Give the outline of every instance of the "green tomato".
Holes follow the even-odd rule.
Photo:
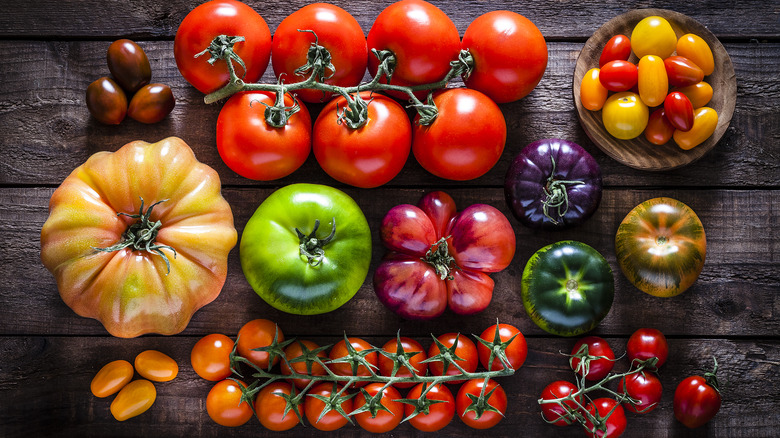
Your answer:
[[[522,300],[526,311],[532,320],[542,329],[552,334],[563,336],[578,336],[595,328],[608,313],[612,305],[614,296],[614,278],[610,266],[599,252],[584,243],[573,241],[561,241],[545,247],[536,252],[526,264],[522,277]]]
[[[365,280],[371,259],[371,232],[363,212],[351,197],[339,190],[328,186],[311,184],[293,184],[275,191],[260,205],[246,225],[240,243],[240,260],[245,277],[258,295],[274,308],[293,314],[308,315],[325,313],[340,307],[353,297]]]

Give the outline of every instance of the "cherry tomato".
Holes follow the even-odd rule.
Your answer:
[[[272,41],[272,64],[275,75],[284,78],[286,83],[296,83],[308,78],[311,73],[307,71],[296,73],[297,69],[307,65],[308,50],[314,42],[328,50],[334,69],[326,69],[324,83],[344,87],[351,87],[359,84],[365,73],[368,57],[366,40],[361,26],[353,16],[340,7],[326,3],[314,3],[303,7],[286,17],[276,29]],[[309,89],[302,89],[294,92],[305,102],[320,102],[333,96],[320,91]]]
[[[135,359],[134,364],[136,371],[143,377],[149,380],[157,382],[166,382],[174,379],[178,373],[178,365],[174,359],[167,355],[156,350],[147,350],[138,354]]]
[[[463,384],[456,397],[456,409],[459,416],[466,425],[475,429],[486,429],[491,428],[500,422],[504,417],[507,406],[507,399],[505,391],[498,383],[490,378],[486,383],[484,379],[472,379]],[[470,406],[474,403],[472,397],[478,397],[483,393],[487,404],[498,411],[486,410],[478,418],[475,410],[470,410]]]
[[[662,58],[654,55],[646,55],[640,59],[638,66],[638,93],[643,102],[649,107],[655,107],[663,104],[668,91],[668,80],[664,62]]]
[[[708,373],[703,377],[696,375],[687,378],[680,382],[676,388],[673,400],[673,407],[675,418],[689,428],[697,428],[709,422],[717,413],[721,406],[721,395],[719,391],[715,374],[717,371],[717,363],[715,369],[712,373]]]
[[[387,96],[362,91],[359,96],[367,102],[368,112],[368,123],[356,129],[349,127],[347,123],[339,120],[339,114],[345,110],[346,100],[343,96],[330,101],[320,113],[314,125],[313,151],[318,162],[325,172],[340,182],[363,188],[373,188],[387,183],[399,173],[405,164],[411,148],[411,124],[403,107]]]
[[[287,407],[287,403],[285,399],[282,395],[289,396],[291,395],[292,386],[285,382],[277,382],[279,381],[268,384],[257,394],[254,404],[255,411],[261,424],[266,428],[273,431],[283,431],[291,429],[301,422],[293,409],[286,412]],[[300,404],[295,408],[302,419],[304,413],[304,404]]]
[[[669,57],[675,50],[677,42],[676,34],[668,21],[662,17],[656,16],[648,16],[640,21],[634,28],[631,35],[631,46],[634,53],[640,59],[646,55],[655,55],[663,59]]]
[[[465,31],[461,45],[462,49],[468,49],[474,61],[474,69],[464,81],[467,87],[481,92],[497,103],[502,103],[516,101],[528,95],[538,84],[542,78],[548,62],[548,51],[544,37],[539,29],[527,18],[517,13],[505,10],[487,12],[474,20]],[[522,46],[522,50],[514,49]]]
[[[638,70],[636,65],[628,61],[616,60],[607,62],[600,70],[599,79],[602,85],[608,90],[618,92],[629,90],[637,84],[638,78]]]
[[[593,381],[598,381],[606,377],[613,368],[615,360],[614,352],[603,338],[596,336],[586,336],[577,341],[572,350],[571,354],[574,355],[583,350],[583,345],[588,345],[587,354],[596,358],[589,361],[589,365],[581,364],[581,359],[574,357],[570,358],[570,365],[573,371],[583,376],[588,380]]]
[[[609,90],[606,89],[601,83],[599,77],[600,69],[596,68],[591,68],[583,77],[580,87],[580,100],[583,106],[587,109],[593,111],[601,110],[607,98]]]
[[[504,149],[507,133],[505,120],[502,112],[492,100],[478,91],[464,88],[454,88],[435,93],[433,101],[439,112],[438,116],[431,124],[426,126],[419,123],[420,115],[416,115],[413,132],[412,151],[419,164],[432,174],[442,178],[461,181],[474,179],[483,175],[497,163]]]
[[[601,427],[596,427],[593,422],[586,418],[586,422],[583,426],[588,436],[592,437],[617,438],[625,431],[627,424],[624,408],[613,399],[609,398],[597,398],[587,405],[586,411],[597,418],[604,425]]]
[[[666,118],[675,129],[686,132],[690,130],[693,126],[694,116],[694,110],[690,101],[683,93],[677,92],[671,92],[666,97],[664,101],[664,109]]]
[[[658,377],[653,372],[637,372],[622,378],[618,386],[618,394],[626,394],[633,399],[640,401],[636,404],[624,402],[625,408],[634,413],[644,414],[654,410],[658,405],[662,396],[662,386]]]
[[[673,136],[674,140],[681,149],[688,150],[702,143],[714,133],[718,123],[718,114],[714,109],[707,107],[702,107],[694,110],[694,120],[693,127],[687,132],[676,130]]]
[[[456,363],[467,372],[472,372],[476,371],[478,363],[478,353],[475,344],[466,336],[456,333],[446,333],[435,338],[446,348],[450,348],[458,343],[455,349],[455,356],[460,358],[449,365],[446,371],[446,375],[456,375],[461,374],[454,364]],[[444,375],[444,365],[442,361],[436,360],[428,362],[431,375],[440,376]],[[441,350],[435,341],[429,348],[428,353],[429,359],[439,354]],[[448,384],[455,384],[462,383],[464,380],[456,380],[452,381],[447,381]]]
[[[215,384],[209,392],[207,396],[206,403],[207,413],[214,422],[220,425],[230,427],[237,427],[242,425],[249,421],[253,414],[252,408],[249,403],[241,400],[242,394],[241,388],[247,385],[242,381],[235,381],[227,379]]]
[[[86,94],[86,101],[87,107],[91,115],[100,122],[106,124],[118,124],[126,117],[128,103],[126,95],[119,85],[111,79],[107,77],[101,77],[90,84],[87,89]]]
[[[284,354],[290,363],[289,367],[286,362],[282,361],[281,366],[282,375],[291,375],[293,370],[299,374],[305,374],[313,376],[319,376],[327,374],[324,367],[316,362],[312,363],[310,373],[304,360],[294,361],[293,360],[303,355],[302,346],[311,351],[321,348],[316,343],[306,340],[297,340],[284,349]],[[287,379],[301,389],[305,388],[309,383],[310,379]],[[320,350],[315,354],[321,358],[326,360],[328,356],[324,350]]]
[[[560,403],[541,403],[542,416],[549,422],[557,426],[566,426],[571,425],[577,422],[572,413],[579,410],[577,403],[573,400],[567,400]],[[540,398],[543,400],[552,400],[565,397],[576,393],[578,389],[576,385],[567,381],[559,380],[551,383],[544,388]],[[581,405],[583,400],[582,396],[578,396],[577,399]]]
[[[396,428],[400,423],[404,417],[404,404],[396,400],[401,399],[401,394],[392,385],[385,388],[383,383],[371,383],[356,395],[354,399],[354,409],[357,410],[366,404],[366,394],[373,398],[382,391],[380,403],[386,410],[379,409],[374,415],[369,411],[360,412],[354,416],[359,425],[365,430],[372,433],[386,433]]]
[[[669,84],[675,87],[682,87],[692,85],[701,82],[704,76],[703,70],[687,58],[677,55],[664,59],[665,68],[667,73]]]
[[[507,324],[498,324],[490,327],[483,331],[479,338],[490,343],[495,341],[496,332],[498,328],[500,342],[506,342],[512,339],[505,349],[505,353],[509,363],[514,370],[518,370],[525,362],[527,355],[527,345],[526,340],[522,333],[514,326]],[[492,363],[488,367],[488,362],[490,358],[491,350],[480,342],[477,345],[479,360],[482,366],[490,371],[505,369],[499,358],[494,357]]]
[[[127,110],[127,116],[139,122],[147,124],[157,123],[162,120],[172,111],[175,106],[175,99],[169,86],[162,84],[155,83],[144,86],[134,93]]]
[[[658,361],[655,367],[660,367],[666,362],[668,355],[668,344],[666,339],[662,332],[653,328],[640,328],[632,334],[627,343],[627,356],[630,362],[637,360],[646,360],[652,357],[657,357]]]
[[[339,362],[340,359],[348,357],[349,353],[346,342],[342,339],[332,347],[329,356],[330,361],[328,365],[332,372],[341,376],[371,376],[371,371],[377,372],[378,368],[378,360],[376,352],[371,352],[363,356],[364,360],[372,366],[370,369],[363,365],[355,363],[356,368],[353,368],[353,363],[349,362]],[[363,339],[351,336],[348,340],[351,346],[355,351],[360,352],[373,349],[373,346]],[[368,382],[355,382],[351,387],[358,387],[365,386]]]
[[[229,356],[233,349],[234,343],[230,338],[222,334],[210,334],[200,339],[193,347],[191,353],[191,364],[194,371],[202,378],[211,381],[220,381],[227,378],[232,374]]]
[[[621,60],[626,61],[629,59],[631,52],[631,41],[627,36],[620,34],[614,36],[607,42],[602,50],[599,60],[599,67],[601,67],[608,62],[615,60]]]
[[[91,391],[96,397],[103,398],[112,395],[120,390],[131,381],[134,374],[134,368],[127,360],[115,360],[103,366],[93,378],[90,387]]]
[[[678,55],[686,57],[703,70],[704,75],[707,76],[713,73],[715,67],[713,54],[708,44],[700,37],[694,34],[689,33],[680,37],[677,43],[676,50]]]
[[[454,416],[455,410],[455,400],[451,392],[445,385],[439,384],[431,387],[426,383],[420,383],[410,390],[406,399],[415,400],[420,398],[424,390],[428,389],[425,395],[425,399],[433,402],[424,410],[408,420],[413,427],[424,432],[432,432],[440,430],[449,424]],[[405,417],[409,417],[414,412],[415,406],[411,404],[406,404],[404,408],[404,413]]]
[[[174,41],[174,56],[179,70],[184,78],[199,91],[206,94],[216,91],[228,83],[230,77],[226,62],[220,59],[212,65],[208,61],[210,57],[209,53],[194,57],[209,47],[215,37],[222,35],[233,37],[239,36],[244,37],[244,41],[236,42],[233,47],[235,54],[239,56],[247,68],[245,69],[237,62],[233,62],[236,74],[246,82],[257,82],[268,66],[271,50],[271,33],[264,19],[248,5],[234,0],[212,0],[198,6],[188,13],[179,26]]]
[[[270,346],[276,337],[276,342],[280,343],[284,341],[284,335],[281,329],[272,321],[265,319],[254,319],[244,324],[240,329],[238,333],[237,344],[236,350],[239,355],[247,359],[261,369],[268,369],[275,365],[279,361],[279,357],[274,357],[273,361],[269,364],[270,354],[264,351],[255,351],[255,349]]]
[[[321,416],[322,411],[326,404],[320,399],[314,396],[320,396],[328,399],[333,395],[341,391],[341,387],[328,382],[322,382],[312,387],[307,393],[304,403],[304,412],[309,423],[315,428],[322,431],[331,431],[339,429],[348,423],[348,419],[335,410],[331,410]],[[341,408],[347,414],[353,411],[353,398],[348,398],[339,404]]]
[[[107,65],[115,81],[128,93],[133,94],[142,87],[150,83],[151,77],[151,67],[147,56],[141,47],[134,42],[128,39],[120,39],[112,43],[107,50]]]
[[[695,109],[705,106],[709,103],[713,96],[713,89],[711,85],[703,81],[698,83],[684,87],[676,87],[671,90],[674,91],[678,91],[686,95]]]
[[[606,129],[613,137],[625,140],[634,138],[640,135],[644,130],[647,125],[649,117],[649,111],[647,107],[636,93],[628,92],[623,92],[614,94],[608,98],[602,110],[602,120]]]
[[[123,421],[141,414],[148,410],[152,405],[156,399],[157,394],[154,384],[147,380],[139,379],[129,383],[122,388],[112,402],[110,406],[110,410],[115,419],[119,421]]]
[[[407,359],[414,370],[414,373],[419,376],[425,376],[429,364],[421,362],[427,359],[425,351],[420,343],[413,339],[401,336],[400,341],[401,347],[404,353],[409,353],[418,352]],[[386,376],[391,376],[396,363],[381,353],[378,357],[378,364],[381,375]],[[383,351],[389,353],[398,353],[398,339],[394,339],[387,342],[382,348]],[[396,371],[395,376],[400,377],[411,377],[412,373],[407,366],[400,366]],[[410,381],[405,383],[394,383],[393,385],[398,388],[408,388],[416,385]]]
[[[657,145],[662,145],[667,143],[672,137],[675,129],[666,117],[663,106],[652,112],[649,117],[647,125],[644,132],[645,138],[651,143]]]

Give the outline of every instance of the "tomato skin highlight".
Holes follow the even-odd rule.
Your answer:
[[[627,426],[627,422],[624,408],[613,399],[609,398],[599,398],[594,400],[586,406],[586,410],[591,414],[603,418],[609,414],[609,418],[605,420],[606,426],[606,432],[599,431],[592,433],[591,431],[594,427],[593,423],[587,419],[583,426],[588,436],[592,437],[617,438],[624,432]]]
[[[647,125],[644,131],[645,138],[651,143],[657,145],[662,145],[667,143],[672,137],[675,131],[674,127],[666,117],[664,108],[662,107],[656,109],[650,114]]]
[[[616,92],[628,91],[637,84],[638,78],[638,70],[636,65],[628,61],[616,60],[608,62],[600,68],[599,79],[602,85],[608,90]]]
[[[113,42],[109,47],[107,51],[107,64],[113,78],[127,93],[133,94],[142,87],[150,83],[151,77],[151,67],[147,56],[141,47],[136,43],[128,39],[121,39]]]
[[[120,123],[126,116],[128,104],[127,96],[120,86],[114,81],[106,76],[93,81],[87,88],[86,93],[86,104],[90,113],[95,119],[104,124],[115,125]]]
[[[688,132],[676,130],[673,136],[674,140],[681,149],[688,150],[700,144],[709,138],[714,132],[718,123],[718,115],[716,111],[709,107],[702,107],[694,110],[694,120],[693,125]]]
[[[211,381],[220,381],[228,377],[232,374],[230,363],[229,356],[233,349],[235,343],[230,338],[222,334],[210,334],[200,339],[193,347],[191,351],[191,364],[194,371],[202,378]]]
[[[598,381],[607,376],[614,366],[615,356],[613,351],[606,340],[597,336],[586,336],[577,341],[571,351],[572,355],[577,354],[584,344],[588,344],[588,356],[600,357],[590,361],[587,374],[585,373],[584,366],[580,367],[581,359],[572,357],[570,360],[570,365],[573,371],[585,377],[586,380],[593,381]]]
[[[643,102],[649,107],[655,107],[664,103],[668,90],[668,80],[664,62],[662,58],[652,55],[646,55],[640,59],[638,66],[638,93]]]
[[[689,33],[680,37],[677,43],[676,50],[678,55],[682,56],[689,59],[700,68],[701,68],[705,76],[713,74],[715,66],[713,53],[707,42],[697,35]]]
[[[662,394],[662,386],[660,380],[654,373],[642,371],[622,378],[619,382],[617,392],[620,394],[625,394],[632,398],[641,401],[636,405],[626,402],[624,404],[626,409],[633,413],[644,414],[651,412],[657,407],[661,400]]]
[[[149,380],[157,382],[166,382],[174,379],[178,373],[178,365],[174,359],[167,355],[156,350],[147,350],[138,354],[135,359],[134,364],[135,368],[141,376]]]
[[[600,70],[599,68],[591,68],[583,77],[580,87],[580,100],[583,106],[587,109],[593,111],[601,110],[608,96],[609,91],[602,85],[599,78]]]
[[[552,422],[555,426],[568,426],[576,423],[576,419],[572,418],[569,412],[575,412],[580,409],[572,399],[568,401],[564,401],[562,406],[557,403],[545,403],[541,404],[542,415],[548,422]],[[577,392],[578,389],[576,385],[568,381],[558,380],[547,385],[542,392],[540,398],[546,400],[552,400],[568,396]],[[577,401],[581,404],[583,403],[582,396],[578,396]]]
[[[103,366],[93,378],[90,387],[92,394],[100,398],[105,398],[119,391],[132,380],[134,373],[134,368],[127,360],[115,360]]]
[[[139,415],[147,411],[152,405],[156,399],[156,390],[153,384],[149,380],[139,379],[129,383],[122,388],[112,402],[110,406],[110,410],[112,414],[117,421],[124,421],[128,419]]]
[[[605,45],[599,57],[599,68],[603,67],[608,61],[619,60],[627,61],[631,54],[631,44],[630,39],[625,35],[619,34],[613,36]]]

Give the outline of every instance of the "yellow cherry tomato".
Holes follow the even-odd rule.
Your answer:
[[[709,107],[702,107],[695,110],[693,127],[688,131],[684,131],[675,130],[673,137],[677,144],[681,149],[688,150],[702,143],[713,134],[718,122],[718,115],[716,111]]]
[[[634,53],[640,59],[646,55],[656,55],[663,59],[668,57],[675,51],[678,41],[676,35],[669,22],[664,18],[657,16],[648,16],[640,21],[634,28],[631,35],[631,46]]]
[[[110,406],[110,410],[115,419],[119,421],[123,421],[141,414],[149,409],[156,399],[156,390],[153,384],[149,380],[140,379],[129,383],[119,392],[113,401]]]
[[[668,80],[664,60],[658,56],[652,55],[645,55],[640,60],[638,64],[638,89],[641,100],[649,107],[655,107],[661,105],[664,101],[668,92]]]
[[[609,97],[602,108],[602,120],[607,131],[614,137],[623,140],[633,139],[641,134],[647,125],[649,117],[649,112],[648,107],[644,104],[636,93],[630,92],[620,92]]]
[[[104,398],[117,392],[132,380],[134,373],[133,367],[127,360],[115,360],[103,366],[94,377],[91,383],[91,392],[97,397]]]
[[[695,110],[696,109],[704,106],[709,103],[713,96],[713,89],[711,85],[703,81],[695,84],[683,87],[676,87],[671,90],[673,92],[678,91],[687,96]]]
[[[603,107],[608,95],[608,91],[601,83],[599,79],[600,68],[591,68],[584,76],[581,83],[580,92],[580,97],[583,107],[592,111],[598,111]]]
[[[155,350],[146,350],[136,356],[134,363],[136,369],[141,376],[147,379],[158,382],[166,382],[175,378],[178,373],[178,366],[175,360],[165,354]]]
[[[690,60],[703,70],[705,76],[713,73],[714,69],[714,57],[710,47],[702,38],[694,34],[689,33],[684,35],[677,41],[676,50],[678,55],[688,58]]]

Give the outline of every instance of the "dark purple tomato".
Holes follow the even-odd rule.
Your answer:
[[[171,90],[167,85],[161,84],[150,84],[139,89],[131,99],[127,113],[129,117],[139,122],[149,124],[158,122],[165,118],[173,109],[175,105],[175,100]]]
[[[107,52],[107,61],[108,67],[114,79],[127,93],[131,94],[135,92],[145,85],[150,83],[151,77],[151,67],[147,56],[141,47],[131,40],[125,39],[120,39],[111,44]]]
[[[93,117],[102,123],[107,124],[119,124],[126,116],[128,105],[127,98],[121,87],[111,79],[107,77],[101,77],[89,85],[86,92],[86,103],[89,111]]]

